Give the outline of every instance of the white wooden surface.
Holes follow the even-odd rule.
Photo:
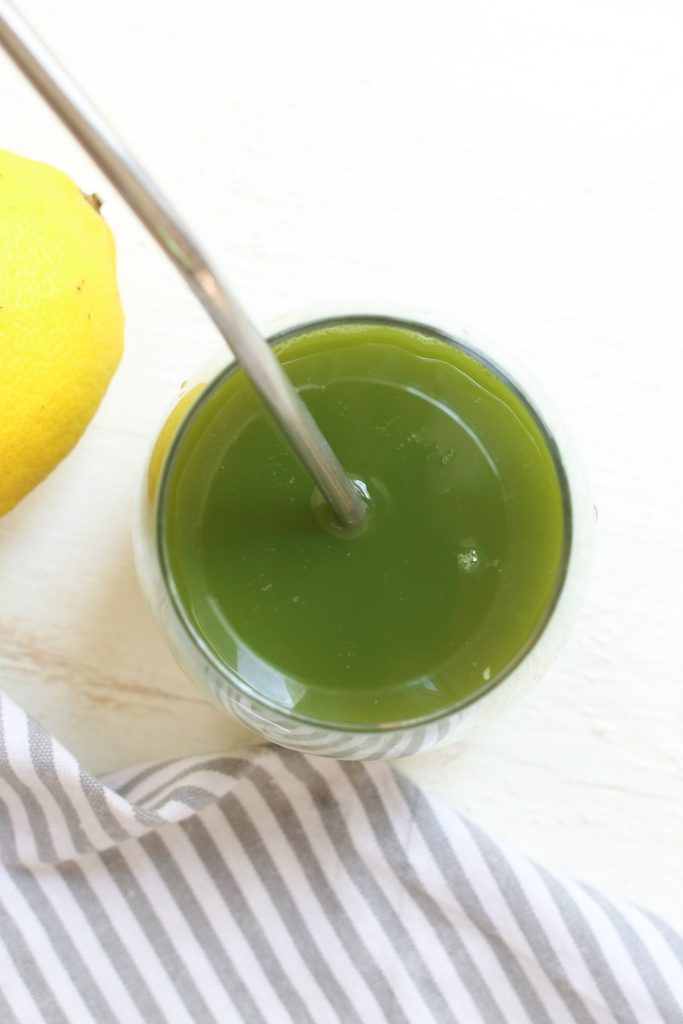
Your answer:
[[[24,9],[210,244],[257,320],[311,303],[360,296],[448,308],[468,330],[500,337],[557,398],[585,455],[600,516],[593,573],[583,612],[559,663],[525,702],[466,747],[417,759],[403,768],[499,836],[545,861],[683,920],[683,721],[681,468],[683,208],[683,66],[680,55],[683,9],[675,0],[515,0],[322,0],[147,0],[25,0]],[[5,60],[0,62],[1,145],[52,162],[105,198],[104,212],[118,237],[121,284],[127,315],[127,354],[107,398],[79,447],[42,487],[0,523],[0,682],[93,769],[102,771],[142,760],[229,748],[246,734],[204,701],[174,666],[138,593],[130,554],[131,504],[146,453],[161,414],[184,377],[220,344],[207,320],[115,194]]]

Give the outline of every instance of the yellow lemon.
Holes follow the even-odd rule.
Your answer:
[[[150,505],[154,501],[161,475],[161,470],[171,445],[183,420],[196,400],[206,387],[206,383],[198,383],[187,392],[181,395],[177,403],[165,421],[162,427],[150,457],[147,473],[147,486]]]
[[[120,359],[123,346],[123,316],[117,287],[114,238],[99,212],[97,200],[85,197],[68,176],[52,167],[0,149],[0,516],[8,511],[58,464],[75,444],[96,411]]]

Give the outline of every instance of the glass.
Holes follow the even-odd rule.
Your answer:
[[[317,327],[340,326],[356,321],[412,330],[446,341],[490,371],[513,392],[531,414],[552,458],[562,494],[565,543],[555,589],[533,637],[503,670],[486,678],[480,689],[443,710],[385,724],[348,724],[305,715],[296,710],[288,696],[297,688],[297,679],[282,678],[282,685],[271,685],[269,695],[252,684],[260,678],[258,658],[242,643],[230,664],[219,658],[184,607],[171,568],[164,527],[170,475],[183,439],[216,388],[235,371],[235,364],[223,358],[205,365],[194,380],[186,383],[154,446],[144,479],[135,532],[136,562],[143,591],[178,661],[188,677],[205,689],[219,706],[269,740],[303,752],[345,759],[395,758],[412,755],[461,738],[505,708],[513,698],[539,678],[565,638],[583,584],[591,523],[590,504],[572,447],[546,402],[542,412],[537,390],[517,370],[514,378],[488,355],[484,355],[456,334],[418,319],[370,313],[317,317],[283,325],[268,337],[272,345]]]

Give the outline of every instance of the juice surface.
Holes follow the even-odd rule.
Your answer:
[[[176,447],[163,497],[162,547],[172,581],[186,617],[215,655],[238,675],[247,689],[303,717],[343,725],[383,725],[436,715],[490,685],[534,640],[560,583],[566,541],[562,494],[556,466],[536,421],[521,398],[493,372],[460,349],[427,334],[380,321],[345,321],[304,332],[278,347],[279,358],[350,476],[363,481],[370,495],[368,527],[360,537],[346,537],[328,526],[311,482],[241,371],[224,378],[195,412]]]

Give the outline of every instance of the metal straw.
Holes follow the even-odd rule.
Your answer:
[[[268,344],[219,278],[189,230],[151,179],[12,5],[0,0],[0,42],[22,71],[110,180],[179,270],[212,319],[296,453],[343,525],[357,526],[364,520],[366,510],[361,498],[300,397],[294,389]]]

